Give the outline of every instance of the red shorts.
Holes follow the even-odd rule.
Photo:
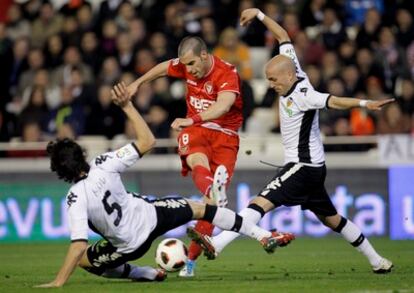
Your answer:
[[[182,130],[178,137],[178,152],[180,156],[182,164],[182,175],[186,176],[191,169],[186,162],[186,157],[191,154],[200,152],[204,154],[208,157],[211,170],[213,174],[219,165],[224,165],[227,169],[229,176],[229,183],[233,174],[239,148],[239,137],[236,135],[227,134],[220,131],[198,126],[191,126]]]

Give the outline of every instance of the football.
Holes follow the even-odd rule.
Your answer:
[[[155,260],[159,266],[167,271],[171,272],[176,271],[182,268],[185,264],[187,260],[188,251],[186,246],[181,240],[173,238],[167,238],[162,241],[158,246],[156,251]]]

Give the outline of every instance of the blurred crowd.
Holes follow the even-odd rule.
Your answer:
[[[2,0],[0,4],[0,141],[41,141],[55,137],[77,137],[81,135],[101,135],[111,139],[118,137],[132,138],[133,131],[120,110],[111,103],[110,91],[113,84],[122,80],[128,84],[161,61],[174,58],[180,40],[187,35],[198,35],[205,40],[211,53],[237,66],[242,80],[245,123],[254,118],[255,109],[262,108],[276,109],[272,132],[279,132],[277,113],[278,102],[275,93],[269,89],[263,97],[254,96],[252,87],[254,56],[250,53],[252,47],[267,48],[273,55],[278,53],[278,43],[258,20],[246,28],[238,26],[238,18],[242,10],[257,6],[266,14],[280,23],[286,29],[294,44],[299,58],[312,83],[317,90],[339,96],[348,96],[375,100],[395,97],[397,101],[381,112],[371,113],[359,108],[348,111],[321,111],[321,128],[325,135],[366,135],[390,133],[414,133],[414,0],[284,0],[274,1],[192,0],[186,1],[106,0],[102,1],[70,0],[65,1],[23,0]],[[162,78],[142,87],[133,101],[159,139],[172,137],[169,125],[176,117],[185,117],[184,84],[168,78]]]

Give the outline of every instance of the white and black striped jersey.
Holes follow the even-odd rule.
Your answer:
[[[298,79],[293,85],[286,95],[279,98],[279,105],[281,132],[285,155],[285,164],[291,162],[299,162],[312,165],[322,165],[325,159],[323,146],[320,134],[319,123],[319,109],[325,108],[328,102],[329,94],[317,92],[311,84],[305,72],[303,72],[300,65],[293,46],[290,42],[280,44],[280,54],[287,56],[293,60],[296,66],[296,72]]]
[[[155,228],[157,223],[157,217],[155,207],[143,199],[127,192],[121,180],[120,174],[128,167],[134,164],[140,157],[137,147],[132,143],[112,152],[105,153],[93,159],[90,163],[90,169],[87,176],[76,183],[70,189],[67,196],[67,204],[70,232],[72,241],[88,239],[88,226],[108,240],[121,253],[133,252],[144,242]]]

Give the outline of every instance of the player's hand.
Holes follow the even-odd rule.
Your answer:
[[[250,8],[242,11],[240,19],[240,25],[242,26],[246,26],[250,24],[252,22],[259,12],[259,9],[255,8]]]
[[[175,130],[180,131],[184,128],[193,125],[194,123],[193,119],[189,118],[176,118],[171,125],[171,129],[172,128]]]
[[[130,99],[131,97],[126,86],[124,82],[121,82],[114,86],[112,90],[111,89],[112,100],[115,104],[122,108],[123,108],[131,103]]]
[[[387,100],[375,101],[368,101],[366,108],[369,110],[381,110],[383,107],[384,106],[391,103],[395,101],[395,99],[385,99]]]
[[[58,284],[54,281],[49,283],[33,286],[35,287],[33,288],[57,288],[63,286]]]

